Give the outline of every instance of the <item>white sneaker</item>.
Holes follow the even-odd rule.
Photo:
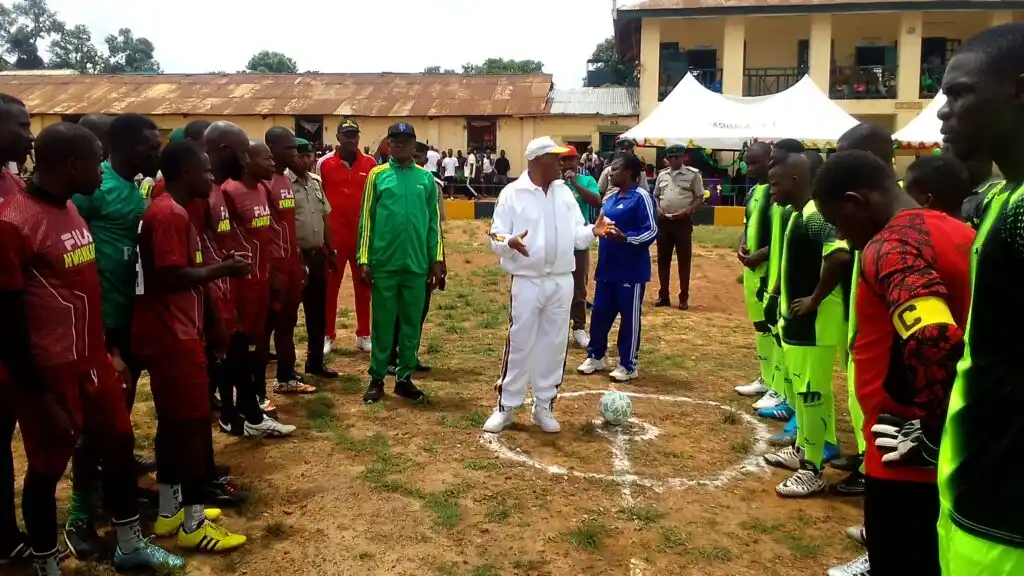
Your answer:
[[[773,408],[785,402],[785,398],[780,394],[773,390],[768,390],[764,395],[753,404],[753,409],[757,410]]]
[[[484,424],[483,431],[490,433],[498,433],[515,422],[516,417],[516,413],[514,409],[500,410],[499,408],[495,408],[491,415]]]
[[[356,337],[356,348],[364,352],[369,353],[372,351],[372,346],[370,337]]]
[[[847,537],[862,546],[866,546],[866,531],[863,525],[847,527],[844,531]]]
[[[796,446],[791,446],[785,448],[778,452],[765,454],[763,458],[766,464],[770,466],[796,471],[800,470],[802,459],[802,449]]]
[[[324,342],[323,351],[324,357],[331,353],[334,349],[334,341],[329,337],[325,337]]]
[[[578,347],[582,348],[586,348],[590,342],[590,338],[586,330],[578,329],[573,331],[573,337],[575,342]]]
[[[532,413],[532,422],[539,427],[546,433],[557,433],[561,431],[561,427],[559,423],[553,415],[552,411],[548,407],[535,404]]]
[[[596,372],[604,371],[606,368],[606,364],[604,359],[588,358],[576,369],[581,374],[586,375],[590,375]]]
[[[248,437],[283,437],[292,434],[297,428],[293,425],[289,425],[283,424],[272,418],[265,415],[261,424],[254,425],[246,421],[244,425],[244,435]]]
[[[870,564],[868,555],[864,554],[851,562],[840,566],[833,567],[827,571],[827,576],[870,576]]]
[[[789,478],[777,485],[776,490],[777,494],[782,497],[795,498],[807,497],[824,490],[826,486],[826,482],[823,471],[805,468],[798,470]]]
[[[734,389],[737,393],[743,396],[757,396],[763,394],[768,390],[762,378],[758,377],[757,379],[749,384],[737,386]]]
[[[638,371],[635,369],[629,371],[620,365],[608,375],[613,380],[623,383],[639,377]]]

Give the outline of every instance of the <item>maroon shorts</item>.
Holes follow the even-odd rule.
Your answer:
[[[209,379],[204,344],[201,340],[175,342],[166,346],[161,354],[143,357],[143,362],[150,375],[150,382],[157,416],[159,421],[208,421],[211,417],[211,410],[209,398]]]
[[[270,307],[270,285],[269,280],[257,280],[246,279],[236,281],[234,293],[237,320],[236,331],[244,334],[249,337],[251,343],[255,343],[265,334],[267,318]]]
[[[288,258],[274,261],[271,267],[271,274],[277,276],[280,290],[272,295],[271,306],[272,310],[277,311],[300,304],[302,300],[303,290],[306,280],[305,266],[299,258]]]
[[[44,368],[43,375],[57,404],[69,417],[74,433],[65,437],[57,437],[33,409],[33,404],[16,387],[12,387],[15,400],[16,411],[30,468],[55,474],[62,474],[70,459],[79,434],[84,430],[98,442],[112,442],[115,438],[134,435],[124,395],[124,383],[108,356],[104,355],[93,364],[93,369],[58,367]]]

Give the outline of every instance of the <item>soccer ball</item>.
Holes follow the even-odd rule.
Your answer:
[[[632,402],[628,395],[619,391],[609,391],[603,394],[600,403],[600,412],[603,419],[606,423],[613,425],[620,425],[624,423],[629,419],[632,409]]]

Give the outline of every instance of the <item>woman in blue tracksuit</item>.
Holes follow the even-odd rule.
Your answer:
[[[645,169],[645,163],[635,155],[629,154],[614,160],[609,182],[619,190],[605,200],[601,211],[614,226],[600,241],[595,277],[596,283],[591,319],[588,358],[577,370],[583,375],[605,370],[609,333],[616,316],[621,316],[618,338],[619,364],[610,374],[611,379],[623,383],[638,377],[637,364],[641,331],[641,311],[646,285],[652,275],[649,248],[658,235],[655,203],[651,195],[635,184]]]

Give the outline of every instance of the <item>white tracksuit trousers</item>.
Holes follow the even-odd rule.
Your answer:
[[[510,322],[498,387],[499,409],[513,409],[524,404],[528,384],[532,383],[534,399],[537,404],[552,406],[563,378],[567,348],[567,338],[574,282],[571,273],[541,277],[513,276],[511,285]]]

